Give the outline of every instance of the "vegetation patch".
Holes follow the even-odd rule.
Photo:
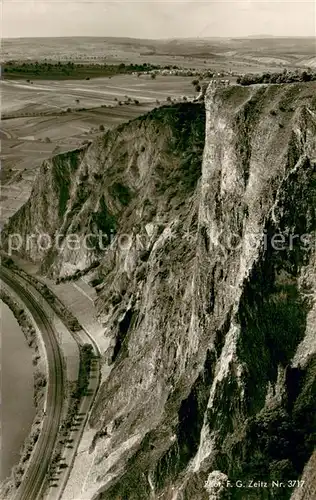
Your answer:
[[[59,199],[59,217],[62,218],[66,210],[68,199],[69,201],[71,178],[71,173],[75,171],[78,167],[82,157],[80,149],[72,151],[54,156],[52,160],[53,166],[53,172],[56,192],[58,193]],[[64,167],[69,166],[69,169]]]
[[[269,291],[267,281],[264,290],[260,287],[262,280],[268,280],[264,270],[256,269],[252,277],[253,286],[247,285],[245,292],[245,298],[242,302],[239,315],[240,322],[243,333],[239,347],[241,357],[244,359],[250,371],[247,386],[246,395],[250,411],[258,411],[264,402],[265,394],[268,381],[276,382],[279,363],[285,367],[290,361],[299,342],[303,337],[305,331],[307,310],[298,292],[296,284],[274,284]],[[260,372],[260,379],[257,377]]]
[[[83,397],[87,395],[90,377],[92,362],[95,357],[93,351],[93,347],[89,344],[79,345],[80,358],[79,373],[77,382],[74,382],[69,385],[69,390],[70,400],[66,417],[61,426],[62,438],[66,439],[72,427],[78,424],[77,419],[81,401]]]
[[[115,234],[117,226],[116,218],[110,212],[105,201],[104,195],[102,195],[98,212],[91,213],[91,224],[96,224],[98,230],[105,234],[110,238],[111,235]]]
[[[123,319],[119,322],[118,327],[118,331],[114,348],[111,361],[113,363],[118,358],[119,354],[121,360],[128,352],[126,338],[128,333],[133,326],[138,316],[138,313],[132,309],[130,309],[125,312]]]
[[[96,268],[100,265],[100,261],[97,260],[93,262],[86,268],[81,270],[77,269],[75,273],[71,275],[64,276],[56,279],[56,284],[73,281],[75,281],[79,279],[87,274],[91,271]]]
[[[201,175],[202,162],[205,138],[205,113],[204,104],[194,103],[178,103],[178,104],[156,108],[144,116],[137,119],[141,122],[149,120],[158,125],[158,131],[162,128],[170,131],[170,136],[168,153],[168,164],[164,165],[162,161],[158,171],[157,188],[159,193],[163,193],[168,189],[172,190],[175,194],[183,192],[189,193],[193,191],[197,182]]]
[[[298,70],[293,71],[289,70],[285,70],[281,73],[275,72],[267,72],[260,74],[247,74],[237,77],[237,84],[245,86],[255,84],[282,84],[300,82],[307,82],[316,80],[316,72],[309,69],[304,71]]]
[[[93,347],[89,344],[85,344],[80,347],[80,365],[79,374],[76,392],[72,396],[76,398],[80,398],[86,395],[89,383],[89,379],[91,367],[91,362],[94,358]]]
[[[127,64],[121,63],[116,65],[112,64],[83,64],[70,62],[28,61],[15,61],[11,60],[4,63],[3,68],[4,77],[12,79],[40,79],[47,80],[56,79],[60,80],[75,79],[87,79],[101,77],[113,76],[122,74],[141,73],[168,68],[168,66],[159,66],[148,63],[138,64]]]
[[[131,200],[132,195],[128,187],[118,182],[116,182],[110,186],[109,191],[112,196],[120,201],[120,202],[123,206],[127,206]]]

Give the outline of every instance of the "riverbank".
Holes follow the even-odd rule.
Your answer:
[[[0,292],[0,298],[4,304],[8,307],[16,321],[26,340],[27,346],[32,350],[33,388],[33,402],[35,410],[35,416],[30,426],[30,430],[20,451],[20,458],[11,469],[11,475],[3,479],[0,490],[1,498],[8,498],[11,492],[16,489],[19,485],[26,469],[33,449],[38,438],[40,431],[45,403],[45,399],[47,383],[47,367],[44,346],[42,345],[40,335],[34,322],[29,312],[22,306],[17,297],[2,284]]]
[[[18,323],[11,310],[4,302],[0,300],[1,314],[1,470],[0,481],[4,481],[10,476],[13,466],[19,462],[20,456],[20,451],[26,437],[29,433],[35,414],[35,409],[33,399],[33,376],[32,353],[29,348]]]

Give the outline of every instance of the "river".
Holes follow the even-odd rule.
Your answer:
[[[1,472],[0,481],[9,476],[13,466],[18,463],[20,456],[20,450],[26,437],[30,431],[32,422],[35,415],[35,408],[33,402],[33,378],[32,351],[28,346],[24,336],[15,318],[7,305],[0,301],[1,315],[1,434]]]

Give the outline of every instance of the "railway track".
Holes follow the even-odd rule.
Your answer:
[[[41,492],[52,456],[57,439],[62,412],[64,397],[65,381],[62,355],[56,337],[55,332],[45,312],[39,305],[33,295],[21,285],[21,283],[15,278],[13,273],[2,266],[0,270],[0,278],[11,288],[17,293],[25,305],[31,312],[38,326],[41,331],[46,350],[48,362],[48,386],[46,414],[39,437],[31,457],[30,462],[14,498],[14,500],[36,500],[40,498]]]

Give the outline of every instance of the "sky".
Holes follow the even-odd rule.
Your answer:
[[[163,1],[147,0],[140,2],[115,0],[110,2],[102,0],[2,0],[1,37],[94,36],[121,36],[143,38],[227,37],[258,35],[297,36],[316,36],[316,0],[270,0],[265,2],[258,0],[237,0],[181,1],[167,0]]]

